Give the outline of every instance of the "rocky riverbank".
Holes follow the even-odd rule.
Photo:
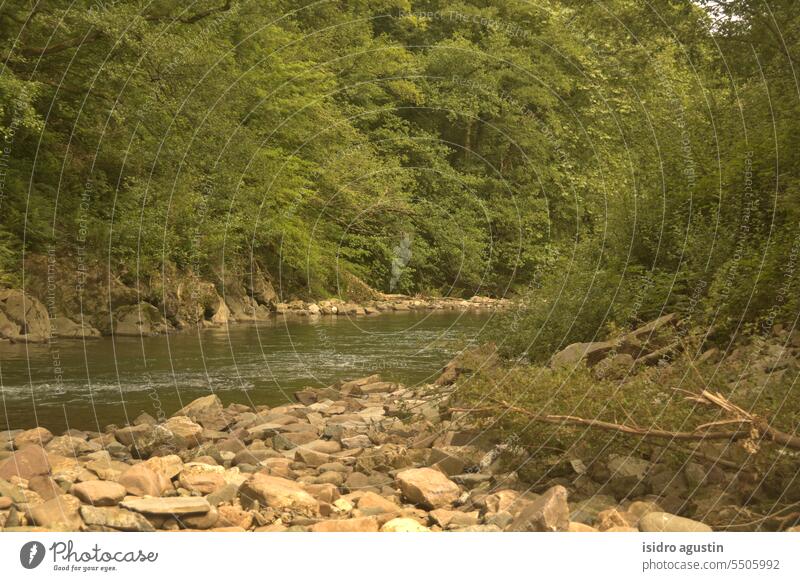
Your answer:
[[[418,310],[456,310],[502,308],[509,304],[509,300],[478,296],[470,298],[411,296],[381,293],[351,274],[341,273],[335,298],[316,299],[304,293],[277,288],[266,270],[258,265],[204,278],[169,264],[147,276],[112,272],[107,264],[83,261],[76,257],[31,254],[26,256],[24,268],[24,289],[0,287],[0,341],[41,343],[56,339],[86,339],[109,335],[124,336],[151,336],[200,327],[217,327],[233,323],[266,321],[278,316],[314,317],[335,316],[368,316],[382,313]]]
[[[154,336],[195,327],[218,327],[233,323],[266,321],[278,316],[314,318],[328,316],[367,316],[393,312],[492,309],[506,307],[508,300],[476,296],[469,299],[452,298],[410,297],[402,295],[379,295],[375,298],[358,302],[346,301],[339,299],[258,303],[250,296],[246,302],[239,296],[219,297],[212,288],[208,291],[214,295],[213,306],[208,307],[198,304],[194,317],[183,318],[176,312],[172,313],[150,302],[143,301],[121,305],[111,311],[87,312],[85,317],[78,314],[65,315],[62,311],[49,309],[44,303],[34,296],[15,289],[0,289],[0,341],[41,343],[56,339],[89,339],[104,336]]]
[[[223,404],[215,394],[193,401],[168,419],[140,415],[129,427],[108,426],[103,433],[70,430],[57,437],[44,428],[0,433],[0,526],[6,531],[152,531],[156,530],[263,531],[386,531],[711,531],[707,524],[664,511],[659,498],[651,495],[614,497],[603,494],[582,495],[567,480],[533,492],[501,458],[503,446],[467,424],[469,418],[451,410],[454,370],[451,365],[436,384],[412,389],[371,376],[319,389],[305,389],[295,394],[297,402],[273,408]],[[643,459],[611,458],[619,477],[644,479]]]

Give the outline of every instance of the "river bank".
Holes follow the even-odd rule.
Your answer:
[[[603,342],[573,344],[553,355],[546,367],[522,366],[500,358],[491,344],[473,349],[447,364],[435,378],[413,385],[387,380],[378,374],[295,391],[290,401],[275,405],[242,405],[211,394],[195,399],[172,415],[143,413],[126,423],[95,430],[64,429],[59,436],[42,427],[0,432],[0,527],[7,531],[268,531],[353,532],[438,531],[691,532],[748,530],[797,531],[795,443],[790,436],[731,403],[721,392],[698,391],[688,395],[711,415],[694,408],[676,416],[686,401],[665,401],[689,366],[698,378],[719,364],[739,391],[777,373],[788,377],[799,367],[800,341],[781,327],[768,340],[744,339],[728,357],[713,346],[694,358],[688,349],[696,334],[672,314]],[[658,420],[644,416],[644,410],[623,410],[629,418],[613,423],[578,415],[549,415],[548,408],[556,392],[558,404],[572,409],[571,397],[590,398],[600,405],[613,405],[618,393],[633,393],[651,403]],[[676,421],[681,431],[668,431]]]
[[[350,273],[342,273],[333,298],[315,298],[307,296],[310,292],[276,288],[272,278],[259,266],[206,279],[171,265],[145,276],[122,276],[110,271],[108,265],[49,255],[28,255],[25,262],[23,288],[0,288],[0,342],[39,343],[63,339],[89,339],[104,336],[127,337],[148,337],[185,330],[220,327],[240,322],[265,322],[281,315],[289,317],[367,316],[390,312],[465,310],[483,310],[508,307],[509,299],[475,296],[470,298],[411,296],[378,292]]]
[[[159,530],[365,532],[474,531],[711,530],[704,524],[664,512],[655,501],[633,500],[609,507],[569,505],[568,490],[560,484],[536,494],[513,473],[504,471],[497,445],[486,435],[463,424],[465,418],[447,410],[454,389],[444,375],[438,384],[410,389],[375,375],[319,389],[308,389],[295,393],[297,403],[270,408],[223,404],[215,394],[197,399],[167,420],[141,415],[130,426],[110,427],[103,433],[73,430],[56,437],[44,428],[6,432],[0,436],[0,525],[6,531],[66,530],[123,531]]]

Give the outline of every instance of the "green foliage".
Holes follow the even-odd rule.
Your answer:
[[[425,0],[390,0],[339,4],[241,0],[226,2],[55,2],[42,6],[14,0],[0,7],[0,38],[5,48],[0,81],[0,134],[7,146],[0,211],[5,277],[22,268],[8,257],[56,246],[61,255],[85,250],[135,280],[169,265],[208,276],[240,271],[256,260],[289,291],[317,295],[336,292],[345,273],[383,291],[463,295],[506,293],[524,298],[510,333],[500,327],[505,354],[541,359],[566,342],[602,337],[608,327],[627,326],[675,308],[726,330],[745,322],[793,318],[797,304],[794,229],[799,217],[800,111],[791,63],[798,46],[797,12],[789,0],[764,4],[747,0],[698,3],[550,0],[540,3]],[[778,301],[769,294],[774,288],[785,289]]]

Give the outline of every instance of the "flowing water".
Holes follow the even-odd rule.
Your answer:
[[[379,373],[383,379],[414,385],[432,381],[444,364],[473,340],[492,315],[484,312],[435,311],[385,314],[366,317],[278,318],[266,323],[233,325],[227,328],[199,330],[157,337],[124,337],[79,341],[60,340],[48,345],[0,344],[0,430],[43,426],[57,433],[69,428],[99,430],[109,424],[125,425],[144,411],[157,418],[161,414],[168,416],[190,401],[214,391],[225,403],[238,402],[250,405],[277,405],[291,401],[292,392],[305,386],[324,387],[338,380]]]

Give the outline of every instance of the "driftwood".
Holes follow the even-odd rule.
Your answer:
[[[719,393],[713,393],[704,389],[700,394],[689,393],[687,398],[705,405],[715,405],[734,418],[701,425],[693,431],[673,431],[647,428],[567,415],[538,414],[503,400],[491,398],[498,406],[475,408],[453,408],[452,411],[463,412],[494,412],[511,411],[528,417],[531,421],[561,425],[575,425],[622,433],[642,438],[692,441],[749,439],[756,442],[761,436],[776,443],[792,449],[800,450],[800,437],[779,430],[771,426],[766,419],[753,415],[732,403]],[[723,425],[738,425],[733,429],[713,429]]]

